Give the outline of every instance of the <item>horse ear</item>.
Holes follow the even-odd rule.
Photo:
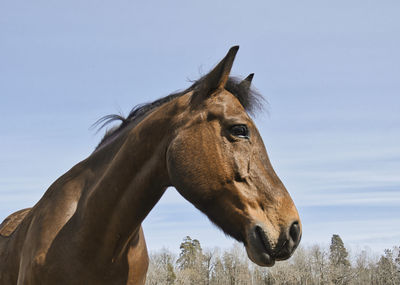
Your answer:
[[[239,84],[239,88],[247,93],[249,92],[252,80],[254,76],[254,73],[249,74],[244,80],[242,80]]]
[[[240,46],[232,46],[225,57],[216,65],[214,69],[204,76],[199,85],[196,89],[193,99],[197,97],[206,97],[215,90],[224,88],[229,78],[229,75],[237,52]]]

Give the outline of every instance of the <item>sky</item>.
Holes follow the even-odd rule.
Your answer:
[[[346,246],[353,249],[368,248],[378,252],[400,244],[400,34],[400,1],[339,0],[335,1],[175,1],[76,1],[17,1],[3,0],[0,6],[0,221],[14,211],[34,205],[53,181],[91,153],[103,135],[89,128],[102,115],[121,112],[125,114],[136,104],[149,102],[190,85],[187,79],[195,79],[209,70],[223,57],[232,45],[241,45],[231,73],[244,77],[254,72],[253,84],[268,101],[267,110],[254,117],[273,165],[297,206],[303,226],[302,244],[329,244],[332,234],[340,234]],[[179,244],[186,235],[199,239],[203,247],[228,247],[234,242],[208,221],[205,217],[171,187],[146,219],[143,225],[149,250],[155,250],[165,247],[173,251],[179,251]]]

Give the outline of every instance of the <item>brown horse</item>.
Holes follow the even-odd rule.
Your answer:
[[[148,263],[147,251],[141,224],[169,186],[174,186],[180,194],[206,215],[228,235],[243,243],[251,260],[260,266],[272,266],[276,260],[284,260],[292,255],[301,238],[301,226],[298,213],[290,196],[271,166],[260,135],[248,113],[254,109],[260,99],[250,87],[252,74],[241,82],[228,76],[239,47],[232,47],[222,61],[209,73],[197,81],[188,89],[134,109],[127,118],[116,116],[106,116],[103,122],[121,119],[123,123],[108,132],[95,151],[86,159],[76,165],[53,183],[34,208],[22,210],[9,216],[0,227],[0,284],[36,285],[85,284],[144,284]]]

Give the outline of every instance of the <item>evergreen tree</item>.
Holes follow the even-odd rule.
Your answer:
[[[209,276],[206,269],[204,265],[204,257],[200,243],[197,239],[193,239],[189,236],[186,236],[180,246],[181,251],[178,259],[176,263],[180,271],[180,276],[177,278],[179,282],[176,283],[180,284],[203,285],[207,284],[209,280]],[[187,277],[189,278],[189,282],[183,281]]]
[[[195,266],[197,261],[202,255],[202,249],[200,245],[200,242],[196,239],[192,240],[190,236],[186,236],[183,240],[183,241],[180,245],[180,249],[181,251],[178,259],[177,262],[178,265],[181,270],[186,269],[193,269]]]
[[[337,266],[342,266],[349,267],[350,265],[348,258],[348,253],[340,236],[336,234],[334,234],[331,239],[330,252],[330,261],[332,265]]]
[[[340,236],[336,234],[334,234],[331,239],[330,252],[329,261],[330,259],[330,271],[331,279],[334,284],[349,284],[351,277],[351,268],[350,263],[348,259],[348,253]]]

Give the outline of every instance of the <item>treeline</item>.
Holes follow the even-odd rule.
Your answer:
[[[266,284],[270,285],[281,284],[290,285],[294,284],[317,285],[329,284],[358,285],[372,284],[381,285],[400,285],[400,254],[399,247],[387,248],[382,255],[376,255],[364,250],[350,257],[348,251],[339,235],[333,235],[328,249],[317,245],[298,248],[293,257],[286,261],[278,262],[271,268],[264,268],[253,264],[248,258],[242,245],[236,244],[228,250],[222,251],[217,248],[212,250],[208,249],[203,250],[199,241],[188,236],[181,243],[179,257],[165,249],[150,254],[150,262],[146,285],[170,285],[174,284],[191,285],[257,285]]]

